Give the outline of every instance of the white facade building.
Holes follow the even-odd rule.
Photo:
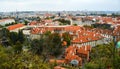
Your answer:
[[[13,19],[3,19],[1,20],[0,21],[0,25],[5,26],[3,25],[8,24],[16,21]]]

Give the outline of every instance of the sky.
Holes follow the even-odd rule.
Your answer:
[[[18,10],[16,11],[75,11],[79,10],[80,11],[86,10],[91,11],[120,11],[120,0],[0,0],[0,12],[5,12],[14,11]]]

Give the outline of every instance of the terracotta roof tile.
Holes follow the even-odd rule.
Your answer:
[[[26,25],[22,24],[18,23],[20,24],[16,24],[14,25],[8,26],[8,30],[14,30],[21,27],[25,26]]]

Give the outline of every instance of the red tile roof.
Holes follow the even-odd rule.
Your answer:
[[[113,35],[118,36],[120,36],[120,25],[117,25],[114,30],[113,33]]]
[[[37,25],[37,21],[34,21],[30,22],[29,26],[30,25]]]
[[[25,25],[20,23],[19,24],[15,24],[15,25],[8,26],[8,30],[14,30],[21,27],[25,26]]]
[[[80,65],[82,64],[82,57],[78,55],[80,54],[81,55],[87,56],[86,57],[88,61],[89,58],[89,53],[91,50],[91,46],[89,45],[87,46],[81,46],[80,48],[76,46],[70,46],[67,48],[66,49],[65,54],[65,58],[66,62],[70,62],[71,60],[75,60],[75,59],[79,61]]]
[[[49,17],[53,15],[51,14],[48,13],[44,14],[44,16]]]
[[[73,60],[78,60],[79,61],[79,65],[82,65],[82,59],[85,58],[88,60],[89,58],[89,54],[91,50],[91,46],[87,45],[89,46],[83,46],[79,48],[80,47],[74,46],[68,46],[70,47],[66,48],[65,53],[65,59],[60,60],[50,59],[49,62],[52,63],[56,62],[58,64],[69,63]],[[80,55],[84,55],[86,57],[78,56]]]
[[[66,32],[73,32],[74,33],[79,30],[83,28],[79,26],[54,27],[54,26],[53,27],[52,26],[50,27],[49,26],[48,27],[46,26],[46,27],[34,28],[31,30],[32,32],[30,32],[36,34],[41,32],[40,30],[44,30],[44,31],[66,31]],[[38,31],[39,30],[39,31]]]
[[[78,33],[78,38],[77,38],[71,41],[74,43],[83,43],[93,41],[98,40],[102,38],[101,34],[94,32],[87,31],[83,30],[80,30]]]
[[[46,32],[46,31],[43,27],[42,29],[40,28],[33,28],[31,31],[32,34],[42,34]]]
[[[50,19],[48,19],[43,21],[46,23],[50,23],[54,22]]]

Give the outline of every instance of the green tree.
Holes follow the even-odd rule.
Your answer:
[[[76,22],[74,25],[73,23],[73,26],[77,26]]]
[[[2,36],[9,37],[10,33],[10,31],[8,29],[4,28],[2,28],[2,34],[1,32]]]
[[[8,62],[11,60],[12,52],[12,50],[8,48],[4,48],[3,46],[0,46],[0,55],[1,53],[0,57],[1,61],[0,59],[0,69],[10,69],[11,65],[10,64],[12,63]]]
[[[90,54],[90,60],[91,58],[90,63],[89,61],[86,65],[85,63],[85,68],[88,69],[88,67],[92,67],[91,68],[94,69],[93,67],[95,67],[94,64],[98,65],[96,66],[97,68],[96,69],[105,69],[109,67],[115,69],[119,69],[119,65],[120,61],[119,62],[120,57],[116,49],[114,53],[114,49],[113,51],[114,47],[114,43],[112,42],[108,44],[98,45],[96,47],[92,48],[92,50]],[[112,57],[115,56],[114,58]]]
[[[9,48],[5,48],[1,46],[0,47],[0,60],[1,58],[0,63],[0,69],[50,69],[50,65],[47,63],[42,63],[42,61],[41,57],[37,55],[30,52],[22,52],[21,50],[21,53],[11,53],[14,51],[13,46]]]
[[[27,25],[28,25],[29,22],[25,20],[24,22],[26,26]]]
[[[49,31],[47,31],[43,34],[47,37],[52,34],[51,33],[50,31]]]
[[[22,47],[22,45],[18,40],[15,45],[13,47],[15,53],[21,53],[23,45]]]
[[[40,54],[42,53],[43,49],[43,40],[41,38],[40,40],[34,39],[31,43],[31,51],[33,51],[33,53],[41,55]]]
[[[41,18],[39,17],[38,16],[36,20],[38,21],[41,21]]]
[[[19,30],[18,35],[18,41],[22,43],[25,41],[25,37],[24,36],[26,35],[24,35],[22,30]]]
[[[58,21],[62,23],[60,24],[66,25],[70,25],[70,21],[69,20],[61,19],[57,19],[53,21]]]
[[[58,56],[62,53],[62,47],[61,42],[62,44],[61,39],[61,38],[59,34],[57,33],[52,34],[50,35],[48,41],[49,39],[49,51],[51,54],[52,55],[57,57]]]
[[[15,45],[16,41],[17,43],[18,38],[18,34],[15,32],[10,32],[10,36],[9,37],[11,42],[13,42],[11,43]]]
[[[67,46],[69,46],[71,44],[71,40],[72,38],[70,34],[66,32],[62,34],[64,35],[62,37],[64,42],[65,40],[67,42]]]

